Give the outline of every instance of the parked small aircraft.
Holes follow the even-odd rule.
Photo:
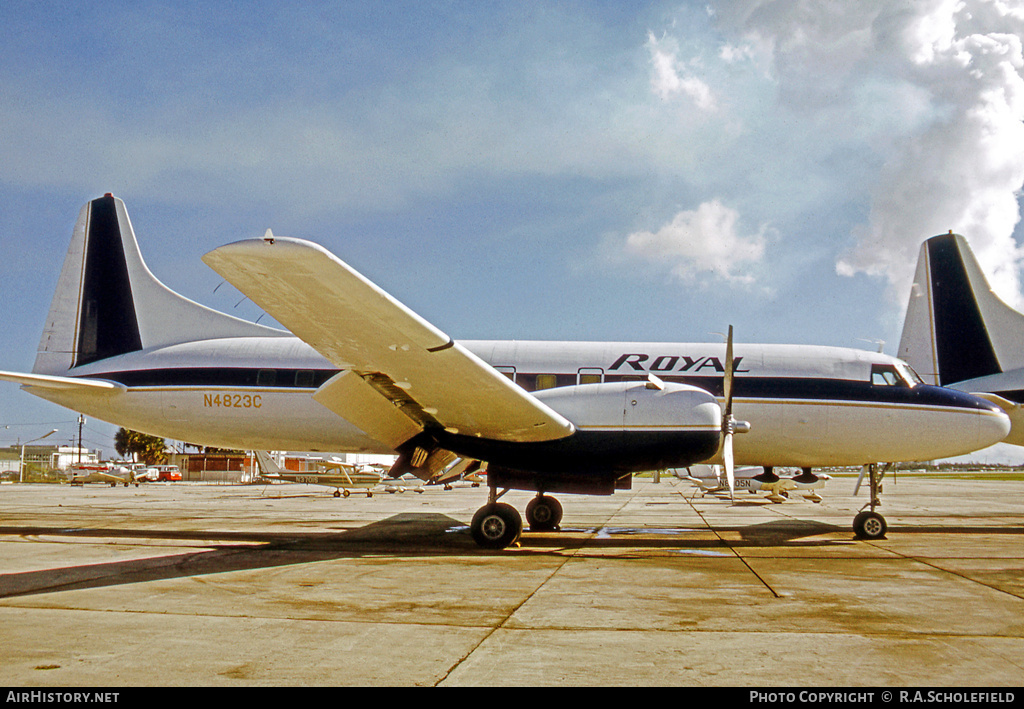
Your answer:
[[[525,512],[532,529],[556,529],[563,511],[551,493],[611,494],[630,485],[632,473],[708,463],[722,465],[732,490],[734,465],[813,467],[841,465],[871,465],[871,509],[854,518],[857,536],[884,536],[874,463],[923,460],[963,454],[1003,440],[1010,422],[999,406],[962,392],[926,385],[903,361],[878,353],[834,347],[736,344],[730,334],[725,343],[455,341],[318,244],[271,234],[217,248],[202,259],[288,330],[269,328],[213,311],[167,289],[145,266],[124,203],[109,194],[82,207],[31,373],[0,372],[37,396],[134,430],[221,448],[397,453],[392,478],[409,473],[428,481],[460,459],[487,463],[488,500],[471,521],[472,537],[483,546],[502,549],[519,540],[524,522],[516,509],[498,500],[510,488],[537,492]]]
[[[790,491],[803,492],[805,498],[813,502],[821,502],[822,498],[818,492],[831,479],[829,475],[821,473],[815,474],[808,469],[793,475],[780,477],[773,469],[753,466],[745,466],[735,470],[734,490],[739,491],[745,490],[752,494],[765,493],[765,497],[773,502],[780,503],[788,499]],[[695,465],[675,472],[677,476],[693,482],[703,495],[710,494],[721,496],[732,495],[723,468],[717,465]]]
[[[72,485],[82,485],[88,483],[103,483],[115,487],[120,484],[126,487],[133,484],[136,486],[149,479],[150,467],[140,464],[124,463],[126,464],[99,464],[91,465],[87,464],[71,466],[68,473],[68,482]]]
[[[424,493],[424,481],[417,477],[411,473],[405,473],[397,477],[389,476],[383,479],[382,483],[386,492],[391,493],[400,493],[410,491],[420,493]]]
[[[381,471],[374,466],[361,466],[335,461],[316,460],[316,465],[331,472],[315,471],[290,471],[280,467],[267,451],[256,450],[255,454],[261,471],[261,477],[267,480],[282,481],[320,485],[335,488],[334,497],[349,497],[353,490],[363,490],[368,497],[372,497],[373,489],[381,486],[384,477]]]

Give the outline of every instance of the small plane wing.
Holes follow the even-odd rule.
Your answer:
[[[426,427],[442,427],[452,432],[511,442],[549,441],[570,435],[575,428],[567,419],[536,399],[322,247],[309,241],[273,236],[269,231],[264,238],[240,241],[216,249],[202,257],[205,262],[271,316],[343,371],[327,382],[314,396],[319,402],[390,446],[396,447]]]

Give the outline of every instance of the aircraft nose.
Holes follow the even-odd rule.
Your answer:
[[[1002,408],[981,397],[947,388],[922,385],[914,388],[919,402],[928,405],[935,414],[929,418],[931,424],[917,429],[915,438],[930,459],[944,458],[969,454],[1003,441],[1009,435],[1011,428],[1010,418]]]
[[[994,403],[981,397],[974,395],[952,390],[944,390],[946,397],[951,399],[951,403],[957,406],[971,409],[974,413],[972,425],[968,430],[960,433],[973,433],[975,450],[979,450],[1003,441],[1009,435],[1011,428],[1011,421],[1008,413]]]
[[[978,399],[988,406],[979,411],[977,431],[979,442],[979,448],[987,447],[1003,441],[1009,435],[1011,428],[1011,421],[1009,416],[1003,409],[989,402]]]

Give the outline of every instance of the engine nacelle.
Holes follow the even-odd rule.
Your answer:
[[[462,456],[487,461],[489,481],[497,486],[521,489],[611,494],[618,479],[631,473],[682,467],[711,458],[717,453],[722,439],[722,411],[716,399],[708,391],[684,384],[639,381],[580,385],[533,392],[536,397],[572,422],[576,430],[568,437],[547,441],[527,443],[502,442],[441,432],[440,445]]]
[[[640,381],[577,385],[533,392],[534,396],[568,419],[581,431],[594,430],[636,432],[721,432],[722,410],[716,399],[708,391],[693,386],[671,382],[654,384]]]

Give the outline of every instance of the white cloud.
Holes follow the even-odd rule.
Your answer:
[[[685,280],[695,279],[701,273],[710,272],[726,281],[744,284],[753,283],[754,277],[746,271],[751,265],[761,261],[765,250],[765,229],[753,236],[742,236],[736,231],[740,213],[715,200],[701,204],[696,210],[678,212],[672,220],[655,232],[641,231],[630,234],[625,241],[625,253],[658,263],[670,265],[673,275]]]
[[[651,85],[654,92],[663,100],[668,100],[678,94],[686,95],[702,111],[714,111],[716,107],[716,100],[710,87],[703,81],[691,75],[681,76],[680,71],[684,69],[677,57],[677,51],[674,47],[662,48],[663,41],[659,41],[653,34],[649,32],[647,45],[651,55],[652,70]],[[672,42],[664,42],[671,46]]]
[[[1019,33],[1024,30],[1024,17],[997,13],[992,4],[939,2],[917,17],[891,19],[894,31],[901,33],[906,63],[902,68],[910,81],[927,92],[936,110],[936,119],[907,136],[888,160],[876,186],[869,220],[854,231],[857,244],[837,264],[838,273],[847,274],[860,271],[885,275],[891,283],[905,291],[920,240],[951,229],[968,237],[996,291],[1009,302],[1021,306],[1019,275],[1020,252],[1011,235],[1020,217],[1017,200],[1024,180],[1024,60]],[[988,11],[990,24],[983,26],[971,12],[976,8]]]
[[[1020,39],[1024,32],[1024,8],[997,0],[925,0],[909,3],[869,0],[853,3],[800,0],[785,3],[749,0],[724,5],[715,16],[720,28],[744,36],[744,42],[770,57],[770,70],[785,109],[808,130],[827,118],[833,135],[814,135],[826,139],[822,156],[841,149],[858,151],[860,166],[873,165],[863,187],[850,185],[868,200],[867,219],[850,229],[853,243],[837,261],[835,270],[842,275],[866,273],[886,278],[899,305],[910,282],[918,247],[925,238],[953,229],[968,238],[1003,298],[1020,304],[1018,269],[1020,255],[1012,236],[1019,217],[1017,200],[1024,182],[1024,65]]]
[[[730,44],[724,44],[719,51],[719,58],[728,64],[732,64],[753,59],[755,55],[755,51],[752,46],[746,44],[738,46]]]

